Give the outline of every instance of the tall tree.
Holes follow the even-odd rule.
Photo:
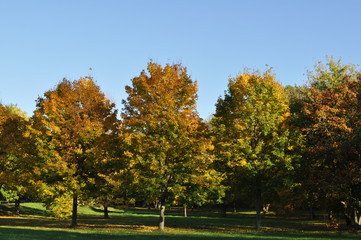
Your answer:
[[[66,206],[72,207],[72,226],[77,226],[77,212],[78,200],[82,195],[86,188],[86,182],[90,179],[94,179],[99,172],[101,173],[102,169],[97,167],[98,160],[97,155],[99,151],[97,143],[101,137],[111,134],[117,122],[116,117],[116,112],[114,104],[110,102],[100,90],[91,77],[86,77],[72,82],[65,79],[58,84],[55,89],[45,92],[44,97],[39,97],[37,101],[37,107],[34,113],[33,119],[34,123],[34,133],[37,138],[37,149],[39,157],[43,162],[44,167],[39,169],[44,185],[43,193],[49,206],[63,214],[67,214]]]
[[[341,207],[341,202],[344,203],[346,220],[348,224],[361,225],[361,196],[359,192],[361,185],[359,169],[361,168],[360,159],[359,137],[361,116],[360,102],[361,98],[361,80],[351,77],[343,76],[344,82],[327,89],[310,88],[310,100],[304,104],[304,113],[309,118],[310,124],[304,130],[307,135],[307,140],[308,146],[307,150],[312,157],[308,158],[314,174],[313,179],[316,179],[312,185],[319,190],[319,193],[325,201],[326,206],[330,212],[338,206]]]
[[[310,112],[305,109],[310,109],[311,104],[320,106],[321,102],[317,102],[323,97],[315,97],[323,92],[334,89],[351,81],[355,81],[357,77],[357,73],[356,66],[352,64],[344,65],[341,58],[337,60],[332,57],[326,56],[326,62],[319,61],[315,65],[313,70],[308,72],[308,84],[303,86],[295,87],[287,86],[286,89],[290,99],[291,121],[290,120],[291,132],[295,137],[299,139],[298,144],[298,151],[300,156],[302,156],[299,160],[299,168],[294,172],[297,172],[295,179],[299,184],[301,192],[296,193],[299,195],[303,195],[307,205],[309,205],[311,211],[312,217],[315,217],[313,207],[326,207],[326,203],[330,200],[326,196],[326,189],[332,185],[325,181],[320,180],[320,176],[324,169],[321,163],[323,158],[321,152],[315,149],[321,149],[320,145],[322,145],[325,139],[311,130],[316,118],[311,117]]]
[[[224,164],[230,182],[237,183],[237,179],[244,178],[249,179],[252,184],[255,195],[257,216],[256,227],[259,231],[261,227],[261,219],[260,214],[262,207],[262,198],[266,192],[271,191],[272,182],[281,176],[287,169],[291,168],[291,159],[286,152],[289,147],[288,135],[288,127],[286,123],[289,117],[288,99],[283,87],[276,81],[270,71],[263,73],[256,72],[250,73],[246,72],[234,78],[230,78],[227,92],[224,97],[219,99],[216,105],[216,112],[212,120],[213,128],[216,137],[215,144],[218,159],[223,166]]]
[[[29,132],[30,123],[29,119],[24,112],[15,105],[4,106],[0,104],[0,179],[0,183],[2,190],[10,191],[14,194],[15,206],[17,212],[19,212],[20,203],[20,199],[24,194],[34,192],[35,186],[33,178],[34,177],[32,169],[35,163],[34,152],[34,142]]]
[[[159,229],[164,230],[165,209],[173,200],[186,195],[187,184],[200,176],[209,175],[212,170],[212,158],[207,157],[207,153],[212,147],[210,140],[205,137],[206,127],[196,111],[197,85],[188,75],[185,67],[178,64],[162,66],[150,61],[147,68],[148,74],[143,70],[139,77],[132,78],[132,86],[125,86],[129,97],[123,101],[125,107],[122,116],[125,127],[128,131],[132,148],[128,155],[132,157],[132,170],[137,184],[149,198],[160,202],[160,214]],[[218,174],[213,174],[212,180],[217,183]]]

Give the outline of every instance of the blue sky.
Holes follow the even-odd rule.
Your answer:
[[[199,86],[198,110],[202,118],[206,118],[214,112],[216,100],[226,89],[229,76],[235,76],[246,68],[265,70],[266,63],[273,68],[278,80],[285,85],[301,85],[307,80],[306,71],[311,69],[317,61],[324,60],[326,55],[342,57],[344,63],[361,64],[361,17],[359,13],[361,6],[361,1],[355,0],[284,0],[143,0],[41,0],[0,0],[0,101],[4,104],[15,103],[30,115],[35,108],[35,100],[46,91],[52,88],[64,77],[74,81],[82,76],[92,75],[105,94],[117,104],[118,109],[122,109],[121,100],[127,97],[123,88],[145,68],[150,59],[163,65],[167,63],[181,63],[187,67],[192,79],[197,81]]]

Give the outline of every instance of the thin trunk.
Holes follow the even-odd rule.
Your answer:
[[[261,201],[262,201],[261,197],[261,193],[258,189],[256,196],[256,231],[261,230],[261,214],[262,206]]]
[[[185,204],[183,205],[184,213],[184,217],[187,217],[187,205]]]
[[[344,214],[346,226],[351,226],[352,224],[352,220],[351,215],[350,215],[348,210],[347,203],[345,202],[340,202],[343,203],[344,207]]]
[[[19,198],[15,200],[15,212],[18,216],[20,213],[20,197],[17,197]]]
[[[233,213],[237,213],[236,205],[236,201],[234,201],[233,204]]]
[[[352,221],[350,216],[346,213],[344,214],[346,226],[351,226],[352,225]]]
[[[355,225],[360,226],[361,224],[361,218],[358,208],[354,207],[354,219]]]
[[[226,217],[227,215],[227,209],[226,200],[224,196],[223,201],[223,216]]]
[[[333,212],[331,209],[328,213],[328,219],[331,221],[333,218]]]
[[[311,219],[316,219],[316,217],[314,209],[312,205],[310,207],[310,213]]]
[[[160,207],[160,212],[159,225],[159,229],[160,231],[164,231],[165,221],[165,204],[162,203]]]
[[[74,195],[73,200],[72,216],[71,228],[72,227],[76,227],[77,225],[77,208],[78,206],[77,201],[77,197],[78,196]]]
[[[106,205],[102,205],[104,206],[104,217],[105,219],[109,219],[109,216],[108,205],[104,204]]]

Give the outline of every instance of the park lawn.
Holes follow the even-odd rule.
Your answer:
[[[168,210],[166,218],[166,232],[157,232],[158,211],[137,208],[123,209],[110,209],[110,219],[102,219],[103,214],[100,209],[84,206],[79,209],[78,227],[74,229],[69,228],[70,220],[57,220],[39,203],[23,203],[20,216],[0,216],[0,240],[14,239],[19,240],[34,240],[67,239],[71,240],[84,239],[88,240],[103,239],[214,239],[296,239],[304,240],[323,239],[339,240],[344,239],[361,239],[361,233],[349,232],[339,232],[328,229],[323,221],[310,221],[305,218],[268,216],[263,219],[263,230],[257,233],[254,229],[254,214],[244,213],[231,214],[226,217],[221,217],[220,213],[199,211],[189,212],[189,217],[185,218],[179,210]]]

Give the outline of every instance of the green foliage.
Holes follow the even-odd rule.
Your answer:
[[[216,137],[220,139],[218,143],[228,161],[228,165],[232,167],[244,167],[248,169],[253,176],[263,169],[270,167],[279,162],[290,163],[290,159],[285,154],[285,150],[288,146],[288,133],[286,123],[289,116],[287,97],[281,85],[275,81],[273,76],[268,72],[262,75],[259,73],[250,74],[246,73],[240,75],[234,79],[230,79],[229,85],[229,89],[224,98],[218,100],[216,112],[212,121],[214,129],[217,133]]]
[[[342,65],[342,59],[340,58],[335,62],[334,57],[330,57],[326,56],[326,65],[321,61],[317,62],[314,67],[314,71],[308,71],[308,79],[311,87],[321,91],[332,89],[344,84],[349,81],[355,81],[357,77],[358,72],[357,70],[357,66],[352,64],[346,65]]]
[[[262,74],[258,72],[250,73],[246,72],[234,78],[230,78],[228,89],[224,97],[219,99],[216,105],[216,112],[212,121],[212,127],[215,137],[214,143],[216,147],[216,152],[219,163],[219,168],[223,170],[228,176],[227,184],[232,188],[242,190],[242,184],[247,189],[245,182],[249,182],[259,198],[269,190],[273,189],[272,185],[276,183],[280,184],[282,178],[287,172],[292,170],[292,159],[288,152],[293,147],[289,139],[289,132],[287,122],[290,116],[288,104],[288,98],[281,84],[275,81],[274,76],[268,71]]]
[[[2,185],[0,189],[1,199],[10,202],[8,201],[13,201],[18,199],[19,197],[17,191],[8,190],[3,186]]]

